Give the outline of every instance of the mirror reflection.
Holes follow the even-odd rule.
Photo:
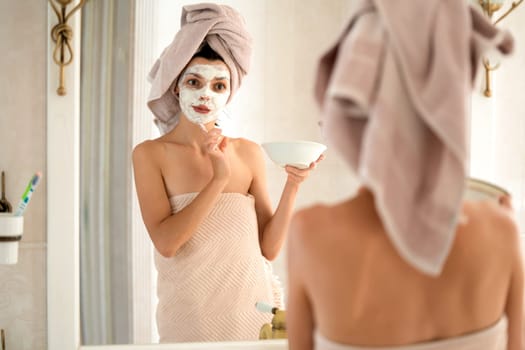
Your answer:
[[[260,328],[272,318],[254,307],[257,300],[280,308],[286,295],[282,246],[286,240],[286,225],[292,210],[319,200],[319,193],[325,201],[336,201],[345,196],[355,187],[351,176],[342,176],[347,170],[330,150],[315,169],[281,168],[272,163],[257,145],[267,141],[306,140],[322,142],[317,124],[317,110],[312,97],[314,69],[321,53],[340,31],[353,6],[345,1],[303,1],[299,3],[268,1],[220,1],[238,11],[244,19],[245,30],[253,38],[249,72],[243,80],[241,88],[233,83],[245,69],[232,64],[231,49],[221,55],[213,41],[208,42],[210,51],[194,58],[195,48],[184,52],[185,57],[162,85],[160,95],[186,102],[175,128],[171,120],[155,117],[146,107],[151,85],[145,80],[156,59],[178,31],[182,6],[198,3],[194,1],[116,1],[88,2],[83,12],[81,138],[81,291],[82,336],[84,344],[141,343],[258,339]],[[208,89],[212,98],[195,93],[197,85]],[[166,237],[165,231],[187,232],[180,238]],[[224,110],[207,120],[203,116],[215,114],[213,108],[225,104]],[[168,63],[177,65],[178,50]],[[200,49],[203,42],[200,38],[192,44]],[[134,147],[133,160],[135,179],[132,174],[132,151]]]

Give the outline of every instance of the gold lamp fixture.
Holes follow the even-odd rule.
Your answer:
[[[71,44],[73,36],[73,31],[68,21],[72,15],[83,6],[86,0],[79,0],[78,4],[71,9],[68,14],[67,7],[72,4],[73,0],[48,0],[57,17],[58,23],[51,29],[51,36],[55,46],[53,53],[53,60],[60,67],[59,76],[59,86],[57,89],[57,94],[61,96],[66,95],[66,91],[64,79],[64,68],[73,61],[74,56]]]
[[[504,0],[478,0],[481,7],[486,15],[492,20],[495,13],[503,7]],[[484,57],[483,63],[485,70],[485,85],[484,94],[487,98],[492,96],[491,83],[491,72],[495,70],[499,67],[499,63],[492,65],[488,59]],[[492,22],[496,25],[518,7],[524,0],[513,1],[510,8],[498,18]]]

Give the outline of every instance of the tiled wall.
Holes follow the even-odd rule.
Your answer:
[[[252,137],[258,142],[290,140],[307,140],[323,142],[318,124],[319,118],[319,109],[313,98],[313,90],[317,62],[322,53],[335,42],[348,19],[355,1],[331,1],[307,0],[284,1],[274,0],[264,2],[266,6],[264,31],[256,33],[264,37],[259,41],[266,43],[263,47],[255,48],[254,63],[259,62],[260,71],[249,78],[258,83],[263,81],[262,88],[264,99],[260,102],[260,110],[242,114],[246,121],[256,120],[252,132],[262,131]],[[326,159],[312,172],[310,176],[301,186],[297,199],[296,208],[302,208],[319,202],[332,203],[346,197],[356,189],[356,179],[331,148],[325,153]],[[285,171],[268,161],[268,181],[271,197],[276,208],[286,177]],[[281,278],[286,290],[286,246],[273,264],[276,272]],[[246,106],[240,110],[250,110],[251,102],[244,99]],[[252,94],[248,87],[244,92]]]
[[[0,265],[0,327],[6,331],[6,349],[46,349],[46,213],[45,209],[46,195],[45,177],[46,121],[46,58],[47,36],[46,30],[47,2],[39,0],[27,0],[25,1],[0,1],[0,102],[0,170],[6,171],[6,197],[14,207],[35,171],[41,170],[44,175],[43,181],[36,191],[24,216],[24,232],[19,251],[19,262],[15,265]]]

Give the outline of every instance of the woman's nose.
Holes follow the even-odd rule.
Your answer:
[[[206,95],[201,95],[200,98],[200,100],[205,101],[209,101],[210,99],[210,97],[209,96],[205,94]]]

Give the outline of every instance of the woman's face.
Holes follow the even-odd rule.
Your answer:
[[[210,60],[199,57],[192,59],[181,75],[176,90],[179,95],[179,101],[181,109],[185,116],[192,122],[198,124],[206,124],[216,120],[218,115],[227,104],[230,93],[230,73],[228,68],[225,63],[219,60]]]

